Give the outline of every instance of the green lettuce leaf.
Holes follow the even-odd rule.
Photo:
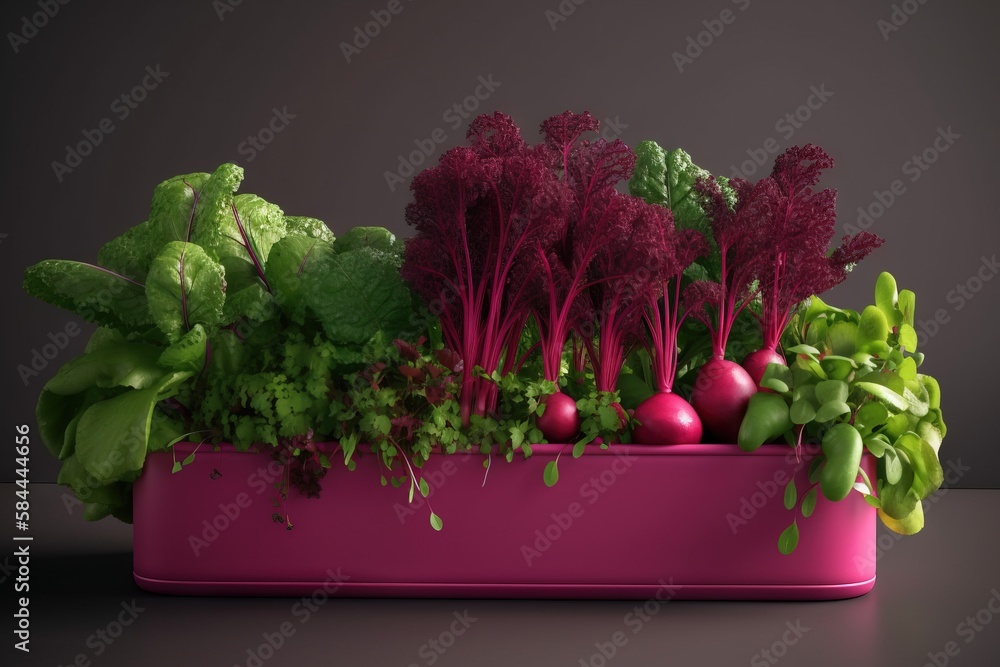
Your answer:
[[[226,249],[232,244],[238,244],[239,232],[229,236],[230,231],[236,232],[235,225],[231,211],[234,201],[234,195],[243,179],[244,173],[243,169],[235,164],[226,163],[219,166],[204,185],[195,210],[194,225],[190,241],[203,247],[214,260],[219,261],[221,256],[220,249]]]
[[[354,227],[337,239],[335,245],[335,252],[341,253],[360,248],[370,248],[386,252],[395,252],[397,248],[395,236],[387,229],[380,227]]]
[[[695,165],[689,154],[682,149],[666,150],[653,141],[639,142],[635,149],[637,160],[629,186],[631,194],[641,197],[648,203],[661,205],[672,211],[677,229],[695,229],[703,233],[711,246],[710,256],[695,263],[704,268],[710,279],[717,280],[719,276],[720,261],[709,221],[702,207],[702,202],[694,187],[698,179],[711,177],[710,172]],[[735,205],[736,196],[725,177],[716,178],[730,206]]]
[[[91,474],[98,483],[111,483],[120,480],[128,474],[140,471],[145,460],[154,409],[158,401],[170,396],[177,385],[189,377],[191,373],[174,373],[164,377],[157,383],[145,389],[128,391],[112,398],[95,403],[82,414],[77,425],[75,455],[86,471]]]
[[[98,261],[100,265],[140,281],[144,281],[154,259],[166,244],[172,241],[189,241],[194,219],[195,206],[200,196],[200,191],[210,176],[205,173],[194,173],[176,176],[160,183],[154,191],[148,220],[128,230],[120,236],[105,244],[99,251]]]
[[[203,249],[195,244],[176,241],[168,244],[154,261],[147,278],[146,293],[150,311],[157,325],[171,342],[176,342],[198,322],[209,329],[222,323],[226,283],[222,266],[210,258]]]
[[[359,345],[364,343],[380,330],[385,331],[390,338],[396,337],[409,326],[413,308],[410,291],[399,275],[398,255],[364,247],[345,252],[318,257],[303,277],[303,293],[309,307],[334,343]]]
[[[180,371],[190,371],[194,373],[201,372],[205,364],[208,346],[208,337],[204,328],[199,322],[192,326],[191,330],[186,333],[178,340],[162,351],[157,360],[159,364],[167,368]]]
[[[125,331],[134,331],[149,326],[152,322],[146,302],[145,290],[142,284],[115,272],[90,264],[67,260],[46,260],[27,268],[22,286],[31,296],[75,313],[87,321]]]
[[[305,275],[310,274],[316,265],[328,266],[334,253],[334,245],[326,241],[297,235],[286,237],[273,246],[266,270],[268,279],[274,294],[275,301],[291,320],[301,324],[307,318],[308,304],[303,288]]]
[[[158,363],[161,350],[154,346],[138,343],[120,342],[112,345],[106,345],[73,359],[62,366],[57,373],[45,386],[44,390],[58,395],[70,395],[80,393],[91,387],[110,388],[120,386],[142,389],[154,385],[166,372]]]
[[[301,236],[333,243],[336,240],[334,234],[324,222],[314,218],[302,216],[285,216],[285,220],[286,236]]]

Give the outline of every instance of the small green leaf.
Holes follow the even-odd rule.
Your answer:
[[[857,476],[863,450],[862,438],[854,426],[842,422],[835,425],[823,435],[822,448],[827,461],[820,476],[820,487],[825,497],[830,500],[837,501],[844,499],[851,491]]]
[[[940,487],[943,482],[943,471],[937,457],[937,452],[917,434],[912,432],[907,432],[898,438],[894,444],[896,450],[905,452],[913,469],[914,477],[911,489],[921,499],[925,498]]]
[[[801,506],[801,513],[804,518],[808,518],[814,512],[818,496],[818,490],[816,486],[810,488],[803,498]]]
[[[814,419],[816,415],[816,411],[812,404],[809,400],[802,399],[792,403],[789,413],[792,423],[800,425],[808,423]]]
[[[870,453],[877,458],[881,458],[884,454],[888,445],[882,438],[875,436],[864,438],[863,442]]]
[[[909,404],[903,396],[886,386],[872,382],[866,381],[855,382],[855,386],[864,391],[887,403],[898,410],[908,410]]]
[[[853,357],[858,352],[856,338],[857,340],[858,325],[854,322],[848,322],[839,322],[829,327],[827,336],[829,345],[834,354],[840,356]]]
[[[897,307],[902,316],[902,320],[901,331],[903,326],[907,326],[912,329],[914,323],[915,307],[915,294],[910,290],[900,290],[898,297]],[[916,345],[916,341],[914,341],[914,350]]]
[[[430,514],[430,524],[435,531],[441,531],[443,527],[443,521],[436,513],[432,512]]]
[[[915,360],[911,357],[905,357],[896,370],[904,381],[909,380],[915,380],[917,375],[917,366]]]
[[[867,503],[873,507],[881,509],[881,504],[877,497],[869,494],[865,494],[864,498]]]
[[[883,508],[879,508],[879,515],[883,522],[890,530],[903,535],[911,535],[920,531],[924,524],[924,517],[922,505],[918,500],[914,505],[912,510],[903,518],[897,519],[887,514]]]
[[[788,367],[781,364],[774,363],[768,365],[762,377],[760,385],[764,387],[780,393],[784,393],[788,392],[792,383],[792,371]]]
[[[899,327],[899,344],[909,352],[915,352],[918,344],[918,336],[913,326],[905,323]]]
[[[779,536],[778,545],[779,552],[784,555],[788,555],[792,553],[797,546],[799,538],[799,531],[796,522],[792,522]]]
[[[740,427],[738,435],[738,444],[743,451],[754,451],[765,442],[780,435],[791,428],[792,424],[789,418],[789,410],[784,398],[778,395],[764,392],[759,392],[751,396],[746,413]]]
[[[543,478],[544,482],[547,487],[553,487],[558,482],[559,474],[557,464],[558,460],[556,459],[548,462],[545,466],[543,473]]]
[[[820,366],[831,380],[844,380],[848,379],[853,371],[857,368],[857,364],[853,359],[837,355],[828,355],[820,361]]]
[[[782,380],[775,378],[769,378],[761,381],[761,387],[767,388],[779,393],[787,393],[791,387]]]
[[[182,469],[182,463],[177,461],[174,461],[172,469],[172,473],[176,473],[181,471]]]
[[[789,510],[793,509],[797,501],[797,491],[794,479],[791,479],[786,486],[784,494],[784,502],[785,508]]]
[[[840,401],[833,401],[822,405],[816,412],[815,420],[819,422],[826,422],[845,414],[848,414],[852,411],[847,403]]]
[[[429,486],[425,478],[421,478],[419,482],[419,488],[420,492],[423,497],[427,497],[429,494]]]
[[[188,465],[192,464],[195,460],[195,452],[193,452],[183,459],[182,464],[183,465]]]
[[[885,448],[884,461],[886,480],[891,485],[897,484],[901,480],[903,472],[902,464],[894,448],[886,444]]]
[[[887,420],[889,415],[888,411],[884,405],[878,402],[867,402],[859,407],[855,415],[855,426],[860,429],[869,431],[882,424]]]
[[[796,354],[804,354],[817,357],[821,354],[820,350],[810,345],[804,344],[801,344],[787,348],[787,351]]]
[[[878,308],[874,306],[867,306],[862,312],[857,332],[857,342],[860,350],[876,353],[882,350],[889,333],[889,323],[885,314]]]
[[[900,314],[897,308],[898,297],[896,281],[890,273],[886,272],[882,272],[877,279],[875,289],[875,302],[877,307],[882,313],[887,320],[891,321],[893,325],[898,325],[901,320]]]
[[[820,404],[824,404],[832,402],[846,402],[849,390],[846,382],[835,380],[820,381],[816,386],[816,397]]]

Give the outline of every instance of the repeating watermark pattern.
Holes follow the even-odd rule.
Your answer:
[[[914,154],[901,165],[901,171],[910,183],[916,183],[961,137],[950,125],[946,128],[938,127],[936,136],[929,145],[918,154]],[[869,228],[889,210],[908,190],[907,184],[901,177],[893,180],[885,191],[875,190],[873,194],[874,200],[866,206],[858,206],[857,225],[849,223],[844,226],[845,233],[853,235]]]
[[[171,73],[162,70],[161,64],[146,66],[144,77],[134,86],[111,101],[110,106],[111,116],[106,116],[99,121],[94,128],[81,130],[82,139],[71,145],[67,144],[65,148],[66,152],[62,162],[56,160],[52,161],[51,166],[57,181],[61,183],[67,175],[71,173],[82,164],[83,160],[102,144],[105,138],[117,129],[115,118],[120,122],[125,121],[132,113]]]
[[[818,86],[812,85],[809,89],[810,93],[804,102],[793,110],[779,117],[774,124],[774,129],[784,142],[788,142],[835,94],[827,89],[825,83]],[[759,147],[746,149],[747,159],[737,165],[731,165],[731,178],[750,178],[762,167],[770,161],[771,157],[778,154],[782,149],[782,144],[778,137],[772,136],[764,140]]]
[[[274,141],[276,135],[284,131],[297,116],[288,111],[287,106],[283,106],[280,110],[276,107],[272,107],[272,115],[266,124],[255,133],[247,136],[237,147],[237,152],[241,157],[245,157],[245,163],[250,163]]]
[[[626,647],[631,639],[642,631],[660,612],[665,604],[676,597],[683,586],[674,584],[672,576],[667,582],[661,577],[658,582],[659,586],[653,597],[638,605],[624,615],[622,623],[625,629],[615,630],[607,640],[594,642],[595,651],[585,657],[579,659],[579,667],[604,667]]]
[[[12,559],[10,555],[6,555],[0,565],[0,585],[5,584],[12,575],[17,572],[17,564]]]
[[[942,327],[952,321],[952,313],[960,311],[973,299],[979,294],[988,282],[1000,272],[1000,264],[995,253],[991,257],[982,256],[977,270],[964,281],[956,284],[945,296],[946,302],[951,306],[951,310],[944,308],[938,308],[930,320],[918,320],[915,327],[918,339],[918,346],[923,345],[940,332]]]
[[[940,650],[927,652],[928,661],[924,663],[923,667],[945,667],[950,664],[952,659],[956,657],[961,653],[963,644],[967,645],[974,641],[991,623],[996,615],[1000,614],[1000,590],[994,588],[989,591],[991,595],[985,604],[974,614],[969,615],[956,625],[954,633],[962,640],[962,644],[955,640],[949,640],[942,646]]]
[[[281,480],[284,467],[280,461],[273,459],[265,466],[261,466],[247,477],[246,486],[255,492],[253,496],[246,492],[239,492],[231,501],[218,504],[218,512],[211,517],[203,520],[200,535],[192,534],[188,536],[188,543],[196,557],[218,540],[222,533],[229,529],[244,513],[244,511],[252,506],[255,500]]]
[[[123,634],[126,628],[130,627],[146,609],[138,605],[136,600],[132,598],[131,602],[120,602],[120,609],[112,620],[102,627],[95,629],[93,633],[89,635],[85,641],[85,645],[90,651],[79,652],[68,664],[73,665],[90,665],[93,658],[101,657]]]
[[[290,609],[290,616],[302,625],[306,624],[340,589],[344,583],[350,580],[351,576],[342,572],[339,566],[336,571],[327,568],[324,582],[308,595],[295,602]],[[242,667],[261,667],[277,653],[298,630],[292,620],[285,620],[279,624],[275,630],[265,632],[261,634],[262,642],[246,650],[246,659],[242,662]],[[233,667],[241,667],[240,663],[234,663]]]
[[[413,142],[416,148],[405,155],[399,154],[396,169],[384,171],[384,177],[390,192],[395,192],[396,188],[416,173],[417,169],[436,153],[439,146],[449,139],[449,130],[439,126],[430,132],[427,137],[415,139]],[[440,117],[452,133],[457,130],[476,114],[482,104],[502,85],[502,81],[496,81],[491,73],[485,76],[481,75],[477,77],[478,84],[471,94],[446,108]]]
[[[39,0],[37,4],[38,10],[28,15],[24,15],[16,32],[11,31],[6,35],[15,55],[32,39],[58,14],[62,6],[69,4],[70,0]]]
[[[561,512],[551,512],[550,517],[551,521],[545,526],[534,531],[534,540],[530,543],[523,543],[520,548],[520,553],[529,567],[546,552],[565,534],[572,529],[573,525],[586,513],[587,507],[595,504],[607,491],[613,487],[621,476],[627,472],[639,458],[619,451],[615,455],[609,467],[580,486],[578,493],[582,502],[572,501]]]
[[[730,512],[725,515],[725,519],[734,535],[756,517],[759,511],[765,507],[772,499],[784,492],[784,488],[797,472],[809,464],[810,459],[801,455],[796,461],[796,452],[792,449],[785,457],[786,464],[792,466],[791,471],[781,468],[774,471],[771,479],[757,482],[758,490],[748,496],[740,497],[739,508],[734,512]]]
[[[686,40],[686,45],[683,51],[674,51],[671,56],[679,73],[683,73],[685,68],[690,66],[706,52],[723,33],[727,25],[731,25],[736,21],[738,14],[728,7],[720,12],[718,18],[706,19],[701,22],[705,29],[693,35],[689,35]],[[750,7],[752,0],[731,0],[732,4],[736,5],[741,13]]]
[[[441,487],[459,471],[459,465],[455,464],[456,459],[461,465],[472,459],[472,452],[466,452],[463,454],[445,458],[438,470],[423,472],[420,477],[427,482],[429,492],[427,498],[432,498]],[[406,523],[409,518],[419,513],[427,501],[423,495],[418,493],[414,495],[413,501],[405,504],[397,501],[394,505],[394,511],[401,525]]]
[[[16,369],[24,385],[28,386],[32,379],[38,376],[47,369],[52,362],[68,347],[70,340],[82,334],[82,329],[76,321],[69,321],[61,331],[47,333],[47,341],[39,348],[32,348],[29,354],[28,364],[19,364]]]
[[[893,4],[888,18],[881,18],[876,21],[876,26],[882,35],[883,40],[887,42],[892,34],[899,31],[909,20],[912,16],[916,14],[922,6],[926,4],[929,0],[905,0],[899,4]]]
[[[865,556],[855,556],[854,563],[859,573],[870,572],[872,567],[885,553],[893,548],[905,536],[892,531],[883,531],[878,537]],[[948,461],[943,465],[945,482],[950,486],[942,486],[922,501],[922,506],[925,517],[930,510],[948,493],[950,487],[954,486],[972,468],[962,464],[960,458],[953,461]]]
[[[220,22],[224,21],[227,14],[232,12],[243,3],[243,0],[213,0],[212,7],[216,14]]]
[[[788,653],[789,648],[797,644],[810,629],[802,624],[798,619],[793,623],[787,620],[785,624],[786,629],[779,638],[770,645],[752,656],[750,663],[753,667],[765,667],[776,664]]]
[[[339,46],[348,64],[366,48],[389,26],[395,16],[403,12],[405,6],[401,0],[389,0],[384,9],[370,10],[372,19],[361,25],[355,25],[351,41],[341,41]],[[406,0],[411,3],[414,0]]]
[[[455,611],[449,626],[435,638],[430,638],[418,648],[417,654],[422,660],[424,665],[430,666],[435,664],[457,641],[459,637],[464,635],[479,618],[470,615],[467,609],[462,612]],[[420,663],[412,662],[408,667],[420,667]]]
[[[577,8],[585,3],[587,0],[561,0],[555,9],[548,9],[544,12],[544,16],[552,31],[556,31],[560,24],[566,21],[570,16],[574,14]]]

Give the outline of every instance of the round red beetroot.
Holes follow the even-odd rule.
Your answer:
[[[668,392],[657,392],[640,404],[634,409],[633,418],[639,423],[633,430],[633,442],[640,444],[658,445],[697,444],[701,442],[703,430],[701,420],[692,406],[679,395]]]
[[[750,399],[757,391],[757,386],[753,379],[739,364],[724,359],[714,358],[704,364],[699,371],[692,394],[691,403],[701,419],[706,430],[723,444],[736,444],[738,433]]]
[[[741,365],[748,373],[758,387],[767,367],[771,363],[777,363],[783,365],[787,365],[784,357],[774,350],[764,348],[746,355]],[[770,391],[769,389],[761,388],[764,391]]]
[[[542,415],[537,418],[537,425],[548,442],[562,444],[572,442],[580,431],[581,421],[575,401],[569,396],[559,392],[544,397],[541,402],[545,407]]]

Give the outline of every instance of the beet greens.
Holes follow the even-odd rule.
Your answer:
[[[777,158],[771,174],[756,186],[772,204],[754,209],[764,216],[760,222],[767,241],[762,247],[763,257],[758,266],[758,278],[761,290],[761,321],[763,337],[763,349],[774,351],[797,305],[810,296],[821,294],[844,280],[850,267],[882,244],[882,239],[866,230],[854,237],[845,237],[843,245],[830,255],[828,250],[835,231],[836,213],[836,191],[831,189],[813,191],[824,170],[834,167],[834,160],[819,146],[791,147]]]
[[[550,246],[565,224],[567,203],[564,190],[540,152],[529,150],[509,116],[497,113],[476,117],[467,133],[472,146],[452,148],[441,157],[439,164],[420,173],[412,182],[413,200],[406,208],[406,221],[416,229],[416,235],[407,241],[402,275],[440,321],[446,345],[457,352],[463,361],[460,403],[463,424],[468,425],[471,414],[486,415],[495,409],[496,393],[489,380],[476,373],[476,367],[493,374],[507,351],[516,348],[527,306],[526,281],[513,290],[508,282],[512,269],[521,256]]]

